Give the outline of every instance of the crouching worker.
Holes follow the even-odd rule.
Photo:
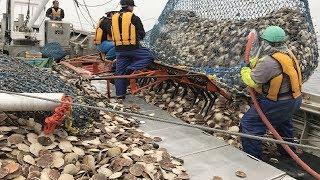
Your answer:
[[[115,13],[112,17],[112,35],[116,48],[116,75],[122,75],[129,74],[137,70],[145,68],[153,62],[154,58],[151,53],[148,49],[140,46],[139,41],[145,37],[145,31],[142,23],[139,17],[133,14],[133,9],[135,5],[133,0],[121,0],[120,5],[121,3],[122,8],[119,13]],[[115,82],[116,94],[119,99],[125,99],[128,83],[127,79],[117,79]]]
[[[293,115],[300,107],[302,100],[301,94],[302,78],[300,67],[297,59],[285,44],[286,34],[282,28],[277,26],[271,26],[264,30],[264,31],[260,38],[262,40],[260,49],[260,53],[256,61],[252,61],[250,67],[246,67],[242,68],[241,73],[242,79],[245,84],[255,89],[258,93],[258,100],[264,113],[281,136],[291,142],[293,138],[293,126],[292,121]],[[244,116],[241,121],[241,128],[243,133],[260,136],[266,134],[266,127],[257,113],[256,109],[252,106]],[[242,144],[245,152],[260,159],[262,158],[262,141],[245,138],[242,138]],[[285,155],[287,154],[280,144],[278,146],[278,150],[281,155]]]
[[[114,42],[112,41],[111,32],[111,20],[112,16],[115,12],[116,11],[112,11],[106,10],[105,14],[107,14],[99,20],[95,34],[95,37],[94,42],[96,46],[98,51],[100,52],[100,56],[103,61],[107,59],[108,60],[113,60],[116,58]]]

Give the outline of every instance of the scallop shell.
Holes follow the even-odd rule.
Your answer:
[[[49,176],[49,173],[50,169],[43,169],[43,171],[41,173],[40,180],[51,180]]]
[[[235,175],[238,177],[242,178],[246,178],[247,176],[245,172],[241,171],[236,171]]]
[[[74,177],[72,175],[68,174],[61,174],[61,176],[57,179],[60,180],[74,180]]]
[[[53,142],[51,138],[49,137],[43,136],[39,136],[37,139],[38,143],[39,143],[43,146],[50,146]]]
[[[59,157],[55,157],[54,155],[52,167],[59,168],[63,166],[65,162],[63,158]]]
[[[50,167],[53,163],[53,156],[50,154],[45,154],[39,158],[36,163],[37,166],[40,167],[45,168]]]
[[[229,128],[228,131],[238,133],[240,130],[241,129],[237,126],[233,126]]]
[[[39,156],[37,157],[40,157],[44,155],[45,154],[51,154],[51,151],[46,149],[41,149],[43,150],[40,150],[38,154]],[[54,153],[55,153],[55,152],[54,151]],[[54,154],[53,153],[53,155],[54,155]]]
[[[16,145],[19,150],[26,152],[30,152],[30,149],[28,145],[24,144],[18,144]]]
[[[109,179],[116,179],[121,177],[122,176],[122,172],[117,172],[115,173],[110,176],[109,175]]]
[[[159,162],[160,165],[162,169],[169,171],[172,171],[173,168],[175,168],[175,165],[171,163],[172,162],[165,160],[163,160]]]
[[[93,140],[91,140],[83,141],[84,144],[99,145],[101,144],[99,137],[98,137]]]
[[[129,170],[129,171],[132,175],[137,176],[135,177],[141,176],[145,169],[145,167],[143,165],[139,164],[135,164],[131,166]]]
[[[13,130],[11,127],[4,126],[0,126],[0,132],[9,132]]]
[[[48,173],[49,178],[52,180],[58,180],[60,176],[60,174],[58,170],[51,169]]]
[[[8,152],[12,152],[14,150],[8,147],[4,147],[0,149],[2,150],[0,151]]]
[[[178,179],[181,179],[186,180],[190,179],[190,176],[185,172],[183,172],[178,175]]]
[[[73,145],[69,142],[71,141],[63,140],[61,140],[58,146],[59,146],[60,149],[64,152],[72,152]]]
[[[165,173],[164,171],[163,176],[163,178],[167,180],[174,180],[177,176],[173,173]]]
[[[155,137],[153,138],[155,142],[162,142],[162,139],[159,137]]]
[[[12,162],[10,163],[5,166],[4,165],[4,169],[8,170],[8,174],[11,174],[15,172],[21,167],[18,163]]]
[[[73,145],[72,151],[78,155],[80,156],[84,156],[85,154],[84,150],[78,147],[74,146]]]
[[[29,133],[28,135],[27,133],[27,138],[29,142],[33,144],[34,143],[38,143],[37,139],[38,137],[39,136],[33,133]]]
[[[109,149],[108,148],[107,155],[110,157],[115,157],[120,155],[121,153],[122,152],[120,147],[114,147]]]
[[[76,162],[77,160],[78,162],[78,155],[75,153],[68,153],[64,158],[66,164],[72,164]]]
[[[108,178],[103,174],[95,174],[92,178],[92,180],[108,180]]]
[[[133,149],[130,153],[131,155],[142,156],[144,155],[144,151],[141,149],[137,148],[133,148]]]
[[[31,144],[30,147],[30,151],[33,155],[38,156],[39,156],[40,149],[41,150],[45,148],[40,144],[36,142],[36,143]]]
[[[75,142],[79,141],[79,139],[77,137],[73,136],[69,136],[66,138],[68,141]]]
[[[214,175],[213,180],[222,180],[224,179],[219,176],[215,176]]]
[[[83,164],[88,166],[91,170],[95,170],[95,158],[91,155],[87,155],[85,156],[84,156],[83,160]]]
[[[18,134],[14,134],[10,136],[9,136],[7,140],[10,144],[21,144],[24,140],[25,137],[22,135]]]
[[[23,160],[27,163],[33,165],[37,164],[36,163],[35,160],[32,156],[28,155],[27,155],[23,157]]]
[[[81,169],[73,164],[69,164],[65,166],[62,172],[62,174],[68,174],[73,175],[77,174],[80,170]]]
[[[105,166],[101,166],[97,171],[98,173],[103,174],[107,177],[110,177],[113,173],[111,170],[106,167],[106,164]]]
[[[0,177],[1,179],[8,175],[9,173],[10,172],[6,169],[2,168],[0,168]]]
[[[123,176],[123,180],[137,180],[137,179],[134,175],[130,174],[126,174]],[[150,179],[154,179],[156,178],[152,178]]]

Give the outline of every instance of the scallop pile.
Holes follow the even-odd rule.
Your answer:
[[[201,108],[202,108],[205,102],[203,99],[198,100],[195,105],[192,106],[193,97],[194,95],[190,93],[182,99],[183,90],[184,89],[180,88],[176,96],[172,96],[175,90],[176,89],[172,88],[166,91],[162,89],[159,93],[156,88],[139,93],[139,97],[143,98],[149,103],[169,112],[173,116],[181,119],[190,124],[196,124],[224,130],[234,132],[240,132],[240,120],[246,111],[250,108],[248,99],[245,98],[234,101],[228,101],[224,97],[220,96],[216,99],[214,106],[210,109],[207,115],[201,112]],[[241,148],[240,139],[235,136],[226,135],[226,134],[215,133],[213,135],[221,139],[238,148]]]
[[[298,10],[288,9],[285,8],[271,13],[265,16],[254,19],[246,20],[225,20],[217,21],[206,18],[202,18],[192,11],[176,10],[170,12],[165,20],[164,24],[160,26],[159,31],[153,38],[152,33],[150,38],[154,39],[154,43],[150,44],[153,49],[158,55],[162,62],[168,64],[178,66],[185,66],[186,69],[204,73],[210,75],[214,75],[224,88],[231,92],[244,93],[244,87],[239,77],[240,66],[243,61],[245,47],[247,36],[252,29],[256,29],[261,34],[266,27],[272,25],[277,25],[284,28],[289,37],[286,43],[300,61],[302,69],[304,81],[309,78],[318,65],[318,48],[316,39],[316,35],[309,30],[310,27],[305,17]]]
[[[0,55],[0,89],[7,91],[23,93],[66,93],[64,94],[73,97],[73,102],[78,103],[89,105],[95,105],[94,98],[88,96],[87,94],[73,86],[66,83],[55,73],[49,70],[44,70],[33,67],[23,61],[9,57],[5,55]],[[98,118],[99,112],[91,109],[77,107],[73,107],[72,111],[73,125],[75,129],[78,129],[78,131],[84,131],[90,126],[90,122],[94,119]],[[28,116],[34,118],[40,122],[44,121],[44,118],[50,116],[53,112],[45,112],[47,113],[39,112],[35,113],[31,112],[29,113],[19,113],[25,117]]]
[[[169,155],[166,149],[160,148],[157,143],[162,139],[158,137],[152,137],[134,128],[138,124],[133,118],[126,118],[118,115],[101,113],[100,119],[94,122],[92,130],[84,136],[72,136],[62,129],[57,129],[51,136],[46,136],[41,133],[42,125],[34,121],[34,119],[27,119],[19,118],[11,114],[0,113],[0,179],[10,179],[21,180],[25,179],[34,180],[65,180],[80,179],[84,180],[89,179],[95,180],[112,179],[125,179],[129,180],[140,179],[189,179],[188,175],[182,165],[182,161]]]

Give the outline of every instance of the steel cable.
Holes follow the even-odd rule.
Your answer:
[[[269,142],[272,142],[278,144],[284,144],[301,148],[311,149],[320,151],[320,147],[315,146],[305,145],[289,142],[281,140],[277,140],[270,138],[262,137],[248,134],[232,132],[224,130],[197,125],[187,124],[188,123],[174,122],[170,121],[160,118],[152,117],[147,115],[129,112],[125,112],[119,111],[113,109],[97,107],[75,103],[70,103],[70,105],[81,107],[85,108],[98,110],[111,113],[120,114],[125,116],[129,116],[148,119],[154,121],[177,125],[182,126],[199,129],[210,132],[220,133],[237,136],[242,137]],[[42,100],[58,103],[62,103],[60,101],[52,100],[50,99],[23,94],[1,90],[0,89],[0,93],[4,93],[14,95],[25,97]]]

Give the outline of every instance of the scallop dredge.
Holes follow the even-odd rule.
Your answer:
[[[95,105],[94,99],[90,97],[83,92],[73,86],[67,84],[56,74],[47,70],[42,70],[31,66],[25,62],[9,57],[5,55],[0,55],[0,85],[2,90],[13,92],[24,93],[55,93],[62,92],[69,96],[73,97],[73,102],[88,105]],[[73,106],[71,115],[73,127],[80,133],[80,132],[84,133],[90,126],[91,122],[99,117],[99,111],[94,110],[80,107]],[[17,114],[20,118],[20,116],[33,118],[37,120],[44,121],[45,118],[51,115],[52,112],[22,112]]]
[[[159,34],[150,45],[157,54],[160,60],[165,63],[176,66],[181,66],[191,71],[201,72],[214,77],[223,88],[237,95],[246,94],[245,87],[242,83],[239,74],[244,55],[244,50],[247,39],[246,37],[252,29],[256,29],[260,34],[268,25],[279,25],[285,29],[289,37],[286,43],[300,61],[303,75],[304,82],[310,77],[318,65],[318,48],[315,34],[308,28],[308,22],[300,11],[285,8],[259,18],[247,20],[226,20],[218,21],[202,18],[192,11],[175,10],[168,14],[167,18],[163,25],[160,27]]]

